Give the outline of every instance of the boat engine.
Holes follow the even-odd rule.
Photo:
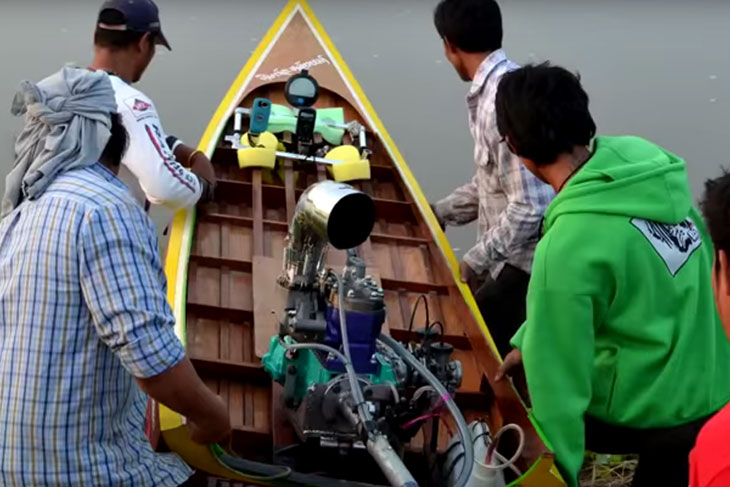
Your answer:
[[[451,397],[461,382],[461,364],[451,358],[453,347],[439,340],[435,327],[428,324],[416,334],[420,339],[404,345],[381,333],[387,314],[384,291],[367,272],[366,264],[355,249],[368,238],[375,222],[375,206],[370,197],[343,183],[323,181],[309,188],[300,198],[288,234],[280,285],[288,290],[287,302],[281,318],[279,334],[271,338],[269,351],[263,358],[264,367],[283,388],[284,408],[301,442],[346,454],[366,450],[379,466],[391,485],[402,487],[418,485],[402,460],[406,446],[428,419],[438,418],[445,407],[454,415],[457,425],[466,423]],[[328,245],[347,252],[346,264],[341,274],[326,267]]]

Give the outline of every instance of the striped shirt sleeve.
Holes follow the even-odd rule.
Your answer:
[[[181,361],[185,354],[184,348],[174,333],[174,318],[166,299],[166,284],[153,226],[141,209],[131,205],[115,205],[96,209],[86,215],[80,237],[80,273],[83,296],[92,315],[94,325],[101,341],[110,348],[129,372],[137,378],[148,378],[164,372]]]
[[[496,130],[490,130],[492,151],[495,155],[495,161],[497,165],[497,176],[507,196],[507,205],[492,226],[481,235],[477,244],[464,255],[465,262],[478,273],[486,272],[497,264],[506,261],[512,254],[514,249],[529,242],[538,242],[539,230],[544,211],[554,195],[551,187],[541,182],[523,165],[518,157],[510,152],[506,144],[501,141]]]
[[[478,177],[476,174],[470,182],[458,188],[446,197],[437,202],[434,206],[434,210],[438,219],[448,225],[458,226],[467,224],[477,219],[479,212],[479,204]]]

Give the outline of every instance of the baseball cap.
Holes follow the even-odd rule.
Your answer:
[[[98,28],[106,30],[129,31],[154,34],[155,42],[171,50],[169,43],[162,32],[159,17],[159,10],[155,3],[151,0],[107,0],[101,7],[97,24]],[[109,23],[105,22],[102,13],[108,10],[112,10],[117,12],[121,16],[122,22]]]

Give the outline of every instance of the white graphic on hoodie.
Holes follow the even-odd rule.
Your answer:
[[[700,247],[701,243],[700,235],[692,220],[688,218],[677,224],[667,224],[635,218],[630,221],[646,238],[666,264],[668,269],[674,277],[696,249]]]

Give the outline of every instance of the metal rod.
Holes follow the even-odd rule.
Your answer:
[[[386,437],[382,433],[378,433],[367,440],[367,449],[382,471],[390,483],[394,487],[419,487],[415,479],[390,444]]]
[[[294,160],[298,160],[308,162],[312,162],[331,165],[341,164],[345,161],[337,160],[330,160],[318,157],[310,156],[305,156],[297,154],[277,151],[276,156]]]
[[[242,117],[240,113],[236,111],[234,119],[234,130],[233,141],[230,141],[234,144],[240,144],[242,123]]]
[[[240,141],[241,137],[242,121],[242,116],[250,116],[251,109],[239,107],[235,109],[234,126],[234,132],[233,136],[226,136],[225,140],[231,143],[233,149],[240,150],[244,150],[251,147],[241,145]],[[364,154],[367,149],[366,128],[358,122],[354,121],[344,124],[332,122],[327,122],[325,125],[329,127],[342,129],[351,131],[352,135],[357,134],[360,152]],[[318,157],[310,156],[305,156],[293,153],[280,151],[276,151],[276,156],[287,159],[331,165],[341,164],[345,161],[335,160],[330,160]]]
[[[287,159],[331,165],[341,164],[345,162],[341,160],[331,160],[313,156],[307,156],[281,151],[275,151],[276,156]],[[244,150],[251,149],[251,147],[241,145],[236,139],[237,134],[233,136],[226,136],[226,140],[231,143],[233,149],[240,150]]]

